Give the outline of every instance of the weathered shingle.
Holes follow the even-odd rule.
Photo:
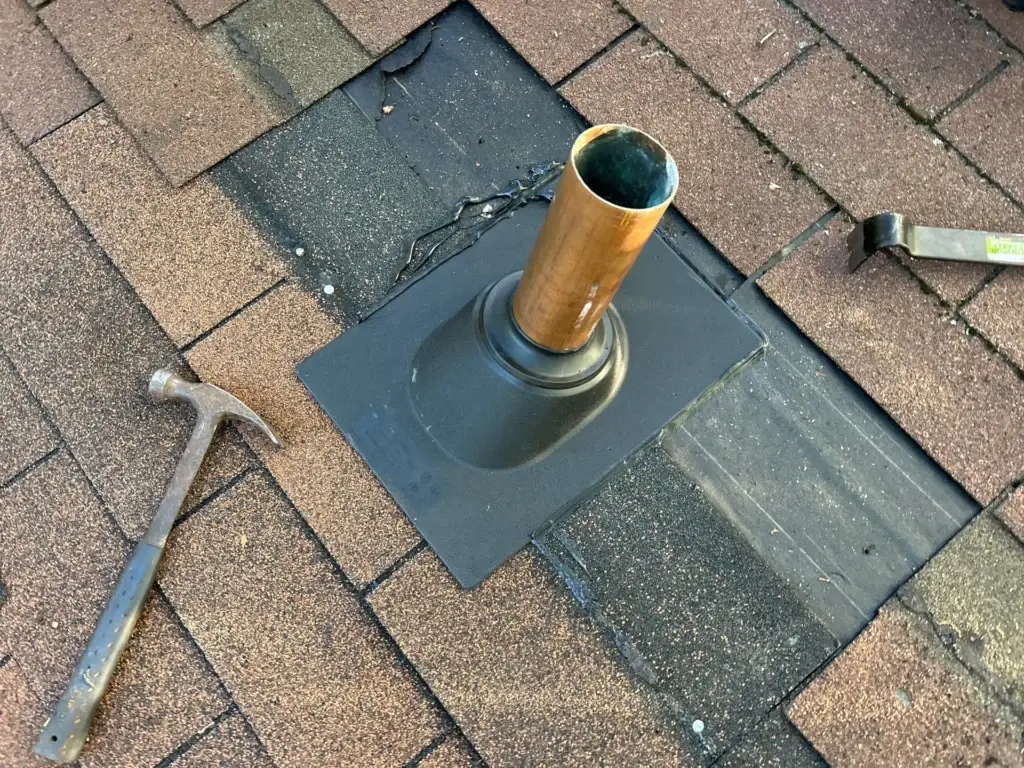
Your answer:
[[[834,219],[827,230],[812,238],[787,260],[761,278],[760,285],[809,336],[903,426],[950,474],[983,503],[992,499],[1024,466],[1024,436],[1018,426],[1024,422],[1024,382],[980,341],[952,322],[934,296],[926,294],[906,270],[885,254],[876,255],[852,274],[848,273],[846,237],[852,226],[847,219]]]
[[[348,444],[298,380],[294,368],[297,363],[335,337],[341,330],[318,308],[313,298],[288,284],[247,309],[188,353],[190,363],[204,379],[227,388],[262,415],[283,438],[284,449],[271,448],[260,435],[252,443],[274,476],[353,581],[364,585],[417,543],[420,538],[358,454]]]
[[[82,467],[128,536],[139,537],[148,523],[185,446],[194,418],[194,410],[183,402],[156,407],[146,394],[147,380],[157,368],[178,362],[176,351],[129,286],[117,272],[11,134],[0,131],[0,269],[0,342],[36,397],[41,401]],[[230,429],[216,439],[185,505],[186,509],[250,465],[252,459]]]
[[[487,762],[496,765],[600,765],[686,766],[669,722],[660,713],[655,698],[628,676],[615,652],[603,642],[595,627],[580,615],[565,589],[532,553],[524,552],[514,557],[474,590],[462,590],[431,553],[419,554],[373,594],[370,601],[386,627]]]
[[[65,451],[0,492],[0,568],[7,597],[0,614],[0,646],[10,649],[44,708],[52,707],[70,677],[127,558],[129,548],[70,456]],[[155,764],[181,742],[200,730],[228,706],[227,697],[161,597],[151,594],[91,730],[82,760],[86,765],[134,767]]]
[[[183,346],[218,323],[280,279],[286,270],[275,252],[209,178],[204,176],[181,188],[171,187],[108,108],[102,104],[35,145],[32,151],[67,200],[175,343]]]
[[[324,0],[327,6],[342,23],[363,45],[374,57],[379,55],[398,43],[406,36],[446,8],[452,0]]]
[[[1022,724],[1011,712],[987,695],[942,646],[924,619],[917,617],[895,600],[883,607],[874,621],[822,675],[810,683],[790,708],[787,714],[831,765],[847,768],[875,768],[882,761],[890,768],[916,768],[922,765],[965,766],[1001,765],[1021,766],[1020,736]]]
[[[793,10],[777,0],[743,0],[723,3],[713,0],[624,0],[623,4],[648,29],[731,103],[739,102],[788,63],[804,48],[819,39],[817,33]]]
[[[170,181],[178,186],[273,126],[279,119],[249,92],[210,43],[202,37],[169,0],[59,0],[40,11],[44,22]]]
[[[217,672],[247,716],[275,763],[283,768],[319,765],[402,766],[437,735],[436,715],[381,634],[337,575],[282,494],[261,474],[247,478],[180,525],[159,581]]]
[[[570,3],[554,0],[474,0],[474,5],[510,44],[550,83],[554,83],[566,76],[631,26],[632,20],[618,10],[612,0],[576,0]]]
[[[99,97],[45,28],[38,22],[34,13],[22,0],[0,0],[0,115],[25,145],[30,143],[97,103]]]
[[[797,4],[803,8],[841,45],[921,114],[931,118],[980,80],[1010,54],[995,36],[989,33],[983,22],[973,19],[966,9],[954,2],[892,2],[888,0],[859,0],[853,3],[842,0],[797,0]]]

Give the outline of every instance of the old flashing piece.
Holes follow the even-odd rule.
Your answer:
[[[678,186],[676,164],[660,144],[640,130],[608,124],[589,129],[576,140],[551,205],[533,202],[496,224],[473,245],[408,284],[364,320],[298,365],[298,375],[463,587],[474,586],[545,527],[594,492],[604,479],[706,390],[763,346],[763,338],[658,236],[650,237]]]
[[[148,391],[155,401],[181,400],[191,404],[198,413],[193,432],[150,525],[127,562],[67,687],[43,727],[34,749],[36,754],[53,761],[65,763],[74,762],[85,744],[93,717],[111,679],[121,654],[128,642],[154,580],[168,536],[220,423],[225,419],[244,421],[258,428],[277,446],[281,443],[266,423],[254,412],[234,396],[211,384],[189,382],[169,370],[160,370],[152,375]]]
[[[847,238],[850,252],[848,266],[852,273],[871,255],[882,248],[899,247],[911,256],[920,258],[1009,265],[1024,265],[1024,234],[1000,233],[975,230],[939,228],[915,225],[906,221],[902,214],[886,212],[871,217],[856,225]]]

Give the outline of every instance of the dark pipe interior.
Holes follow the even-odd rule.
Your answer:
[[[590,190],[608,202],[626,208],[643,209],[660,205],[668,199],[677,183],[678,173],[675,163],[662,147],[645,134],[625,127],[619,127],[597,137],[579,150],[575,157],[576,168],[581,178]]]

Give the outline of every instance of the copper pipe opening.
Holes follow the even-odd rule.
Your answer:
[[[578,349],[587,342],[615,293],[674,196],[678,185],[678,170],[672,157],[659,142],[641,131],[624,125],[598,125],[584,132],[577,138],[513,300],[513,316],[518,326],[531,341],[548,350],[566,352]]]

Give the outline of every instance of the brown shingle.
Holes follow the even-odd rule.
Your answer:
[[[325,4],[352,34],[376,57],[402,40],[404,36],[410,33],[447,7],[452,0],[325,0]]]
[[[1000,74],[964,104],[950,114],[938,125],[938,129],[968,157],[1003,186],[1020,201],[1024,201],[1024,162],[1022,162],[1021,117],[1024,113],[1024,65],[1018,65]]]
[[[340,329],[321,311],[312,297],[289,285],[280,288],[239,315],[191,350],[187,356],[194,369],[205,379],[229,389],[263,416],[284,439],[285,449],[272,449],[259,437],[253,445],[286,493],[321,537],[350,578],[364,585],[418,542],[418,536],[378,481],[309,395],[293,371],[296,364],[337,335]]]
[[[1024,543],[1024,491],[1018,489],[996,510],[996,514],[1011,531]]]
[[[822,215],[829,206],[805,180],[794,178],[783,159],[767,150],[726,106],[706,91],[691,73],[684,69],[646,33],[635,32],[564,86],[560,92],[593,123],[624,122],[649,132],[665,144],[679,166],[681,181],[674,205],[743,272],[748,274]]]
[[[0,268],[0,341],[35,395],[43,403],[85,471],[129,536],[137,538],[147,525],[184,448],[195,414],[185,403],[155,406],[146,394],[147,379],[157,368],[177,361],[174,348],[128,286],[88,236],[11,134],[0,130]],[[216,440],[186,503],[187,508],[251,464],[251,459],[236,436],[231,431]]]
[[[965,308],[964,314],[968,321],[1019,365],[1024,367],[1024,270],[1012,266],[1000,275],[974,298]]]
[[[0,419],[0,484],[57,446],[57,437],[46,422],[38,405],[26,389],[8,360],[0,353],[0,401],[3,405],[3,415]]]
[[[950,322],[936,298],[923,292],[912,276],[886,255],[876,255],[853,274],[847,272],[846,236],[852,226],[844,217],[811,239],[792,256],[759,281],[763,288],[807,334],[901,424],[946,470],[980,501],[990,501],[1024,466],[1024,384],[1004,362],[989,352],[981,341]]]
[[[579,613],[565,589],[532,553],[524,551],[508,562],[473,590],[462,590],[431,553],[420,553],[374,592],[370,600],[381,620],[487,762],[494,765],[617,765],[678,766],[686,764],[670,724],[661,717],[653,696],[627,675],[620,656],[606,645],[596,628]]]
[[[1019,689],[1024,676],[1024,547],[993,516],[982,514],[948,544],[909,582],[900,589],[900,598],[917,613],[928,617],[967,666],[992,683],[1019,707],[1024,707],[1024,690]]]
[[[440,747],[418,763],[418,768],[471,768],[474,764],[468,751],[462,743],[450,736]]]
[[[569,3],[558,0],[473,0],[473,4],[511,45],[551,84],[562,79],[630,27],[632,20],[617,10],[612,0],[579,0]]]
[[[180,185],[270,128],[277,120],[267,108],[258,103],[210,45],[168,0],[59,0],[40,11],[46,24],[171,182]]]
[[[23,0],[0,0],[0,114],[24,145],[28,144],[97,103],[99,97],[70,61]]]
[[[1004,35],[1018,46],[1024,48],[1024,14],[1012,11],[1007,8],[1003,0],[972,0],[971,5],[981,11],[982,16]]]
[[[904,213],[913,222],[924,225],[1011,231],[1024,224],[1024,214],[900,108],[890,102],[886,95],[837,50],[829,46],[813,52],[744,109],[747,116],[858,220],[888,210]],[[946,300],[959,301],[992,270],[984,266],[918,261],[912,267]]]
[[[249,477],[190,517],[178,530],[159,581],[254,728],[276,764],[282,767],[323,765],[388,766],[403,765],[437,734],[436,716],[356,600],[333,572],[331,564],[308,536],[298,516],[262,473]]]
[[[71,459],[64,452],[0,492],[0,566],[7,592],[0,623],[0,646],[9,647],[45,707],[52,707],[71,674],[127,558],[127,546]],[[82,760],[89,765],[134,767],[157,762],[180,742],[204,727],[228,705],[226,696],[178,625],[164,601],[151,594],[94,725]]]
[[[1013,714],[990,699],[941,645],[924,620],[916,617],[894,600],[882,608],[876,618],[833,664],[807,687],[788,710],[789,717],[830,764],[844,768],[875,768],[883,763],[888,768],[917,768],[923,765],[948,766],[1023,765],[1019,741],[1022,724]]]
[[[997,37],[989,32],[982,22],[972,19],[967,11],[955,2],[891,2],[887,0],[860,0],[854,3],[843,0],[797,0],[799,4],[845,48],[924,116],[933,117],[998,65],[1006,55]]]
[[[36,144],[32,151],[67,200],[175,343],[184,345],[213,326],[281,278],[285,270],[275,253],[210,179],[205,176],[177,189],[169,185],[106,106],[101,105]]]
[[[177,0],[177,3],[182,9],[197,26],[204,26],[219,18],[243,2],[245,0]]]
[[[719,92],[733,103],[738,102],[783,67],[805,47],[817,40],[818,36],[797,14],[777,0],[747,0],[725,3],[714,0],[623,0],[623,4],[654,34]]]
[[[0,669],[0,765],[12,768],[41,768],[52,764],[34,755],[31,750],[46,715],[38,699],[30,689],[28,681],[15,660],[8,660]]]
[[[220,722],[196,744],[174,763],[175,768],[274,768],[274,765],[240,715],[232,714]]]

